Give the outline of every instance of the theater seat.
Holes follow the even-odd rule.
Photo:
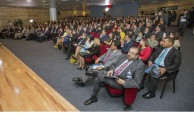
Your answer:
[[[113,88],[106,84],[105,83],[105,87],[108,93],[111,97],[122,97],[123,103],[125,106],[123,109],[125,111],[131,110],[132,109],[131,106],[133,103],[136,97],[138,90],[137,88],[125,88],[122,90]]]

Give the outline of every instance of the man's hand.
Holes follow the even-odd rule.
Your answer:
[[[77,46],[77,44],[72,44],[75,46]]]
[[[158,69],[160,73],[160,75],[161,75],[165,73],[166,71],[166,69],[164,68],[160,68]]]
[[[153,63],[150,61],[148,61],[148,65],[151,66]]]
[[[120,85],[124,85],[125,83],[125,81],[119,78],[115,80],[117,81],[116,82]]]
[[[112,76],[113,74],[113,70],[109,70],[107,73],[107,76]]]

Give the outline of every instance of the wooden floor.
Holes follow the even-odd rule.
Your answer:
[[[21,61],[5,47],[0,43],[0,111],[80,111],[76,108],[66,100],[52,88],[43,80],[37,75]]]

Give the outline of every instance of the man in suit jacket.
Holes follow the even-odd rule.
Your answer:
[[[151,56],[148,62],[149,66],[154,65],[158,66],[158,70],[160,77],[162,77],[166,75],[168,71],[170,71],[177,70],[179,67],[181,63],[181,55],[180,51],[179,51],[173,47],[174,42],[172,38],[168,37],[165,37],[163,41],[164,43],[162,44],[163,48],[157,48],[156,50]],[[155,97],[155,91],[157,87],[157,83],[158,79],[154,77],[151,76],[151,78],[150,82],[148,86],[148,92],[145,94],[141,96],[144,98],[149,99]],[[161,59],[160,61],[158,60]]]
[[[121,48],[123,53],[127,54],[130,48],[133,47],[134,43],[132,39],[131,41],[131,35],[130,34],[126,34],[125,36],[125,40],[123,41],[121,41]]]
[[[119,59],[122,54],[121,50],[120,50],[121,48],[120,41],[116,40],[114,41],[113,42],[111,46],[106,53],[101,56],[97,59],[96,58],[95,64],[90,67],[89,68],[86,72],[85,74],[88,76],[90,77],[88,77],[84,76],[82,82],[82,83],[79,84],[81,85],[85,85],[86,81],[88,81],[96,77],[97,76],[93,75],[93,71],[105,70],[109,69],[109,68],[112,64],[113,63],[119,60]],[[75,81],[77,79],[81,78],[80,77],[76,77],[72,79]]]
[[[97,95],[101,87],[105,83],[112,87],[117,89],[130,88],[138,88],[142,81],[144,72],[144,64],[139,58],[138,60],[139,53],[139,49],[136,47],[131,47],[127,55],[122,55],[121,58],[112,64],[109,71],[108,72],[102,71],[98,71],[97,77],[94,83],[92,97],[84,102],[85,105],[88,105],[94,102],[98,102]],[[108,78],[111,76],[118,77],[116,78]]]
[[[111,46],[106,53],[101,56],[97,59],[96,58],[95,64],[102,63],[102,65],[96,68],[96,70],[100,70],[109,68],[113,62],[115,62],[119,59],[122,54],[121,49],[120,51],[121,47],[120,42],[117,40],[113,41],[113,42]]]

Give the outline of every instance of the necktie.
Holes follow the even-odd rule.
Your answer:
[[[103,63],[107,63],[106,62],[109,58],[113,52],[111,50],[111,53],[110,53],[104,58]]]
[[[121,65],[117,68],[115,69],[114,76],[117,76],[128,66],[129,60],[126,61]]]
[[[160,65],[161,61],[163,60],[166,53],[167,53],[167,49],[164,49],[164,50],[157,58],[154,62],[156,63],[154,64]]]

